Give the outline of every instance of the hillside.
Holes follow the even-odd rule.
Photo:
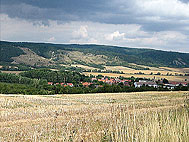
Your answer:
[[[119,65],[123,66],[130,67],[132,63],[139,65],[151,66],[162,67],[160,66],[167,67],[189,67],[189,53],[183,53],[162,51],[158,50],[146,49],[142,49],[122,47],[111,46],[99,45],[89,45],[67,44],[61,44],[39,43],[15,42],[10,42],[0,41],[0,65],[7,64],[21,64],[31,66],[33,67],[38,66],[38,67],[43,66],[57,65],[62,64],[77,64],[86,65],[94,67],[99,67],[107,65]]]

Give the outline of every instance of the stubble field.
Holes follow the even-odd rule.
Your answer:
[[[185,142],[189,141],[189,95],[189,91],[185,92],[153,92],[131,93],[122,93],[92,94],[60,95],[48,96],[0,95],[0,141],[24,141],[31,142],[36,141],[49,142],[53,141],[80,142],[116,142],[120,141],[127,142],[133,141],[138,142],[159,142],[163,141],[170,142],[176,142],[180,141]]]

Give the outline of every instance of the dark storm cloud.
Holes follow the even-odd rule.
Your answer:
[[[48,23],[47,20],[58,20],[59,22],[80,21],[88,21],[104,23],[113,24],[138,24],[142,25],[145,30],[159,31],[168,29],[170,30],[180,28],[178,27],[184,24],[177,24],[178,19],[174,17],[163,17],[172,22],[156,21],[145,19],[145,17],[154,17],[149,13],[144,13],[139,10],[136,6],[136,0],[126,0],[128,1],[120,0],[108,0],[110,1],[104,0],[1,0],[1,12],[8,14],[12,18],[16,17],[29,20],[40,20],[44,23]],[[183,2],[188,2],[189,0],[180,0]],[[181,18],[183,17],[178,17]]]
[[[132,2],[128,1],[129,2],[122,2],[111,0],[107,1],[107,0],[56,0],[8,0],[10,1],[5,0],[1,0],[1,12],[4,13],[8,14],[12,18],[16,17],[31,20],[59,20],[64,22],[64,21],[68,22],[69,21],[90,21],[103,23],[118,24],[122,24],[133,23],[135,22],[134,17],[134,13],[129,9]],[[119,5],[123,3],[124,7],[121,5]]]
[[[91,17],[95,18],[94,17],[98,12],[109,11],[112,9],[107,9],[106,10],[105,5],[109,4],[105,1],[101,0],[92,1],[82,0],[55,0],[57,1],[49,0],[12,0],[8,1],[6,0],[2,0],[2,4],[1,9],[2,12],[7,14],[11,17],[15,17],[27,19],[40,20],[48,19],[55,20],[67,21],[74,20],[88,20],[92,19]]]

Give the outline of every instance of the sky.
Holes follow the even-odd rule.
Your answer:
[[[126,47],[148,48],[161,50],[172,51],[185,52],[189,53],[189,0],[1,0],[0,9],[0,40],[13,41],[41,42],[60,43],[73,44],[71,43],[82,44],[95,44],[114,45]]]

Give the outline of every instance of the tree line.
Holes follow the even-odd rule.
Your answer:
[[[157,88],[145,86],[143,86],[139,88],[124,86],[120,84],[116,85],[112,85],[104,84],[100,87],[96,88],[94,85],[88,86],[90,87],[85,87],[81,85],[80,86],[70,87],[68,86],[64,87],[60,85],[47,85],[47,84],[40,87],[35,87],[31,85],[7,83],[0,83],[0,93],[3,94],[20,94],[35,95],[39,95],[66,94],[76,94],[95,93],[109,93],[128,92],[134,92],[153,91],[169,91],[169,89],[165,88]],[[178,87],[173,90],[173,91],[177,91],[181,90],[184,91],[188,91],[188,87],[178,86]]]
[[[83,86],[80,81],[86,81],[90,82],[93,76],[89,77],[76,72],[64,71],[52,71],[48,69],[36,69],[38,70],[33,70],[24,72],[19,75],[14,74],[0,73],[0,93],[3,94],[23,94],[34,95],[41,94],[45,95],[54,94],[64,94],[97,93],[106,93],[127,92],[132,92],[153,91],[167,91],[170,89],[158,87],[160,88],[158,88],[143,86],[139,88],[124,86],[123,83],[116,84],[110,85],[107,84],[102,82],[97,82],[86,87]],[[58,82],[64,82],[75,83],[74,87],[65,86],[67,87],[65,87],[60,85],[48,85],[47,81]],[[189,90],[189,86],[178,86],[172,91],[180,90],[187,91]],[[97,77],[100,78],[100,76]],[[134,80],[137,81],[137,79]]]
[[[60,83],[72,83],[77,84],[82,81],[86,81],[87,82],[91,80],[90,77],[84,75],[79,73],[79,72],[70,71],[66,71],[60,70],[62,71],[54,71],[47,69],[36,69],[38,70],[25,71],[27,72],[20,73],[20,76],[29,78],[34,79],[45,79],[49,82]]]

